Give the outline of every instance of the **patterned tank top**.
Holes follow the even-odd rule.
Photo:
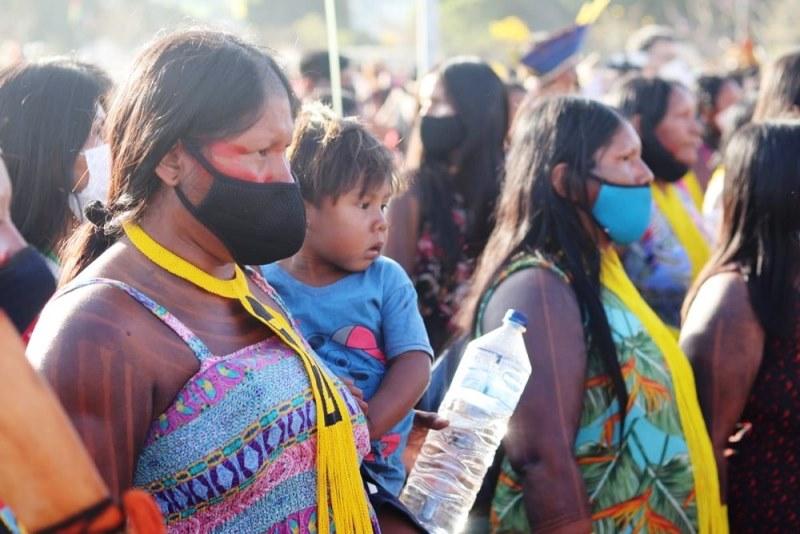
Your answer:
[[[594,532],[695,534],[698,530],[693,472],[677,409],[671,373],[662,354],[640,322],[612,292],[603,287],[600,296],[608,320],[624,380],[629,394],[629,402],[621,441],[619,433],[619,408],[608,376],[604,370],[600,354],[593,348],[586,325],[587,365],[584,387],[583,406],[573,452],[581,473],[591,508]],[[492,532],[499,534],[524,534],[530,532],[523,495],[522,476],[504,458],[491,509]],[[568,274],[559,268],[556,261],[538,252],[523,252],[511,259],[482,299],[478,325],[486,306],[496,288],[513,273],[530,268],[545,269],[555,274],[567,284],[571,282]],[[531,429],[535,429],[536,422],[531,420]]]
[[[166,309],[135,288],[121,282],[107,279],[92,279],[70,287],[68,291],[92,284],[105,284],[123,290],[157,317],[187,344],[200,362],[200,369],[183,387],[169,407],[153,421],[135,466],[134,485],[151,494],[162,511],[169,533],[223,532],[240,533],[317,533],[316,460],[316,411],[307,375],[299,358],[275,336],[224,356],[213,355],[203,342]],[[347,389],[336,381],[351,413],[359,457],[363,458],[370,450],[369,435],[365,418]],[[278,295],[263,279],[251,272],[252,279],[290,316]]]

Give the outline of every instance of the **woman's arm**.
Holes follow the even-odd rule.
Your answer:
[[[416,262],[416,248],[419,237],[420,217],[420,211],[419,200],[414,189],[410,189],[400,196],[391,201],[388,213],[389,226],[387,240],[384,250],[384,254],[398,262],[410,277]]]
[[[156,389],[154,369],[155,357],[146,344],[147,330],[142,323],[143,310],[126,295],[116,298],[113,288],[97,286],[81,289],[58,298],[45,307],[26,351],[29,360],[49,382],[115,499],[131,486],[137,457],[153,417],[153,399]]]
[[[715,451],[723,500],[726,496],[727,479],[725,451],[728,446],[728,439],[732,434],[743,410],[763,357],[764,333],[751,306],[746,283],[739,273],[726,272],[712,276],[702,285],[689,310],[681,332],[680,345],[692,363],[699,400]]]
[[[533,532],[564,533],[586,533],[592,531],[589,501],[573,450],[583,404],[586,358],[584,334],[578,305],[570,286],[552,273],[542,269],[527,269],[512,275],[500,285],[487,306],[482,326],[485,332],[499,325],[506,310],[513,307],[528,316],[528,327],[524,337],[532,368],[532,374],[510,423],[504,444],[508,459],[522,479],[526,511]]]

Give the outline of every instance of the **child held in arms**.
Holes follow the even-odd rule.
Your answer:
[[[373,449],[364,466],[365,478],[381,486],[383,495],[394,501],[402,488],[406,473],[401,459],[413,421],[413,408],[429,383],[432,351],[417,305],[417,295],[409,278],[396,262],[380,255],[387,233],[386,209],[388,201],[399,187],[391,153],[354,118],[338,118],[330,109],[317,103],[305,106],[298,119],[289,153],[291,168],[301,188],[306,205],[307,233],[302,249],[294,256],[262,268],[264,275],[283,297],[306,339],[333,372],[362,390]],[[380,519],[384,501],[371,496]]]

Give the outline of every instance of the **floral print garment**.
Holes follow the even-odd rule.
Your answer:
[[[647,303],[666,325],[677,329],[680,325],[680,310],[684,299],[692,281],[692,266],[688,255],[664,216],[653,201],[651,205],[651,219],[647,229],[640,240],[630,245],[621,257],[627,274]],[[679,184],[677,191],[686,210],[708,242],[712,241],[701,215],[696,208],[689,192]]]
[[[619,435],[620,414],[610,377],[604,373],[600,356],[593,350],[589,351],[582,413],[573,453],[580,468],[591,506],[594,533],[697,533],[697,524],[693,474],[675,400],[671,374],[661,353],[639,321],[614,294],[603,289],[601,298],[609,320],[623,375],[630,396],[622,441]],[[491,514],[493,533],[526,533],[530,531],[524,507],[521,480],[505,458],[495,492]],[[525,254],[516,257],[506,269],[500,279],[515,271],[526,268],[547,268],[568,279],[553,263],[537,255]],[[531,420],[531,430],[537,423]]]
[[[451,212],[453,220],[458,231],[458,245],[461,252],[454,265],[449,267],[445,252],[435,241],[430,221],[423,221],[422,228],[416,249],[416,263],[411,277],[418,295],[419,308],[435,355],[440,352],[454,331],[452,320],[460,304],[464,299],[469,288],[468,283],[473,273],[476,258],[468,254],[466,242],[467,218],[462,195],[454,192],[454,206]]]

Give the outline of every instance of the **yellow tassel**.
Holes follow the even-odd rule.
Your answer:
[[[708,244],[681,201],[676,184],[668,184],[664,186],[654,183],[651,187],[653,198],[658,208],[665,218],[689,257],[692,273],[692,280],[694,280],[710,257],[710,249]]]
[[[372,534],[372,525],[365,491],[361,480],[350,412],[334,381],[309,352],[301,337],[281,314],[256,298],[251,292],[245,274],[235,265],[235,277],[230,280],[221,280],[206,273],[157,243],[137,225],[125,224],[124,230],[131,243],[150,260],[172,274],[191,282],[209,292],[226,298],[237,299],[248,313],[265,325],[299,356],[308,376],[316,408],[317,436],[317,521],[319,534],[330,534],[331,515],[338,532],[357,534]]]

